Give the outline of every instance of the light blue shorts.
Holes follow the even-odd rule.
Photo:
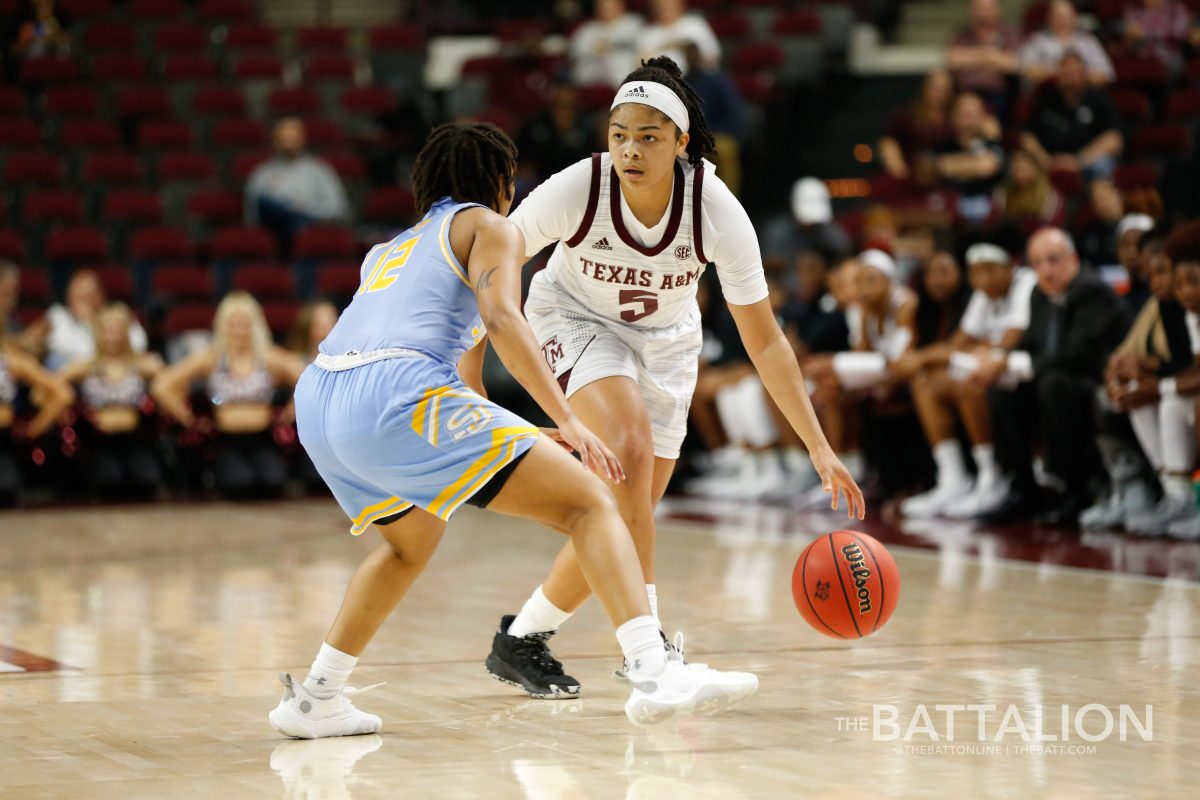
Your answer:
[[[403,512],[414,505],[445,520],[510,462],[524,454],[536,440],[538,428],[467,388],[452,366],[426,357],[401,357],[377,361],[342,371],[331,371],[310,364],[296,386],[295,400],[299,440],[350,521],[352,534],[359,535],[374,521]]]

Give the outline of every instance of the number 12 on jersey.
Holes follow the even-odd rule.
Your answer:
[[[405,266],[414,248],[421,238],[420,234],[394,245],[386,251],[379,257],[362,283],[358,291],[359,294],[379,291],[389,287],[397,280],[395,273]]]

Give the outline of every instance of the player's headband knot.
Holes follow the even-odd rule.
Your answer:
[[[610,110],[624,103],[638,103],[652,107],[664,114],[683,132],[689,131],[690,120],[687,108],[675,92],[663,84],[647,81],[634,81],[622,85],[618,90],[611,106]]]

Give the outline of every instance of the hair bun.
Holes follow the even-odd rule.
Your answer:
[[[660,69],[676,79],[682,80],[683,74],[678,64],[672,59],[664,54],[644,61],[642,66]]]

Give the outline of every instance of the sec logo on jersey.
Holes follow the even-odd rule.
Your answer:
[[[675,257],[680,260],[685,260],[691,257],[692,252],[690,246],[685,245],[676,246],[674,253]]]

